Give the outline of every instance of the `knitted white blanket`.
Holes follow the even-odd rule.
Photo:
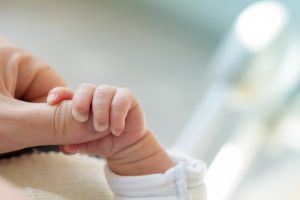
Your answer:
[[[0,175],[24,189],[31,199],[40,200],[60,200],[64,199],[73,200],[97,200],[101,199],[105,200],[109,200],[113,199],[112,194],[106,181],[103,168],[104,166],[104,161],[100,159],[95,158],[82,155],[66,156],[60,153],[35,153],[35,154],[12,158],[4,160],[0,160]]]

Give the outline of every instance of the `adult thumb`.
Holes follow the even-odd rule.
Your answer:
[[[1,132],[0,135],[1,137],[0,152],[7,152],[33,146],[50,145],[83,143],[101,138],[110,133],[107,131],[100,133],[96,132],[93,127],[92,119],[91,119],[85,123],[80,123],[72,118],[71,109],[72,108],[71,101],[65,101],[56,106],[50,106],[45,103],[30,103],[13,99],[10,99],[1,110],[0,115],[1,122],[0,127]]]

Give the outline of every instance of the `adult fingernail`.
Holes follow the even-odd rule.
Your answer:
[[[74,109],[72,109],[72,114],[73,118],[79,122],[81,122],[82,123],[87,121],[88,119],[88,115],[87,115],[80,113]]]
[[[54,101],[58,98],[58,94],[54,93],[52,93],[48,95],[47,99],[47,103],[50,104],[54,103]]]

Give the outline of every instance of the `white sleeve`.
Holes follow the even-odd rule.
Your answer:
[[[114,199],[117,200],[206,200],[206,189],[204,183],[204,176],[206,172],[206,165],[201,161],[195,160],[180,152],[176,151],[168,151],[168,153],[176,165],[163,174],[153,174],[141,176],[121,176],[112,172],[106,164],[105,171],[106,177],[109,185],[114,194]]]

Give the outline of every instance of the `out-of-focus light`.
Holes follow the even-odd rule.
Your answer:
[[[206,181],[207,187],[208,199],[215,200],[226,200],[232,192],[232,184],[235,184],[236,180],[237,180],[244,163],[243,158],[245,156],[239,146],[232,144],[227,144],[220,150],[218,154],[209,168]]]
[[[299,129],[300,131],[299,116],[296,114],[290,114],[290,115],[285,117],[280,124],[277,131],[279,136],[279,138],[278,140],[284,145],[290,149],[300,152],[300,145],[299,147],[300,142],[300,138]]]
[[[276,38],[286,25],[287,19],[287,12],[283,5],[277,2],[271,1],[262,1],[254,4],[248,7],[239,15],[235,25],[235,33],[238,38],[244,47],[254,52],[262,49],[268,46]]]
[[[244,125],[239,126],[236,134],[231,137],[229,142],[222,147],[209,167],[208,172],[206,177],[207,193],[209,200],[227,200],[231,199],[239,186],[250,166],[253,162],[257,155],[258,150],[259,150],[264,140],[265,127],[260,120],[254,119],[248,119]]]

